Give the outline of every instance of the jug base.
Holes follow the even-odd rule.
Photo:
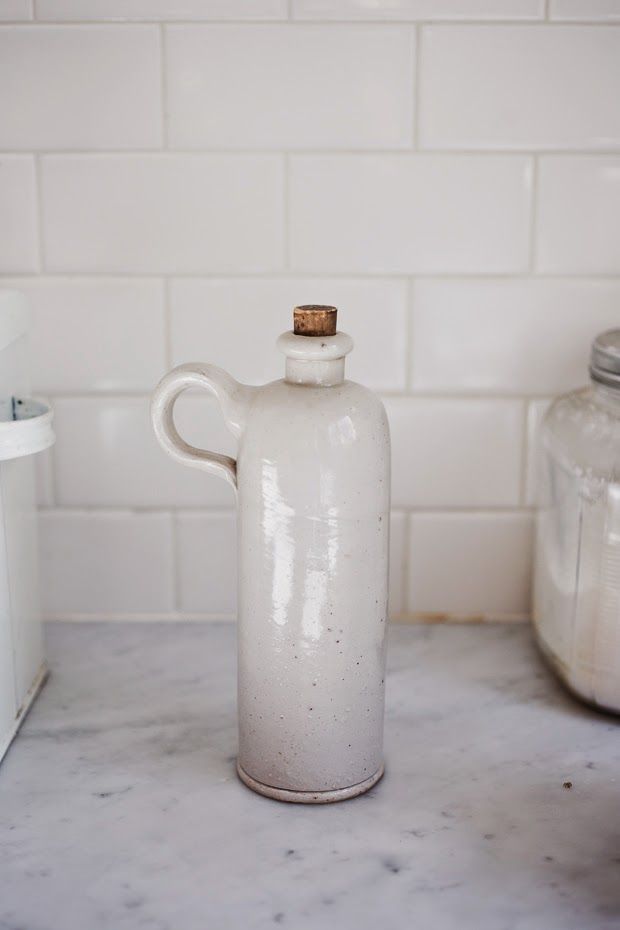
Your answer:
[[[268,785],[254,779],[245,771],[237,761],[237,773],[242,782],[252,790],[267,797],[284,802],[313,804],[332,803],[352,798],[364,793],[374,786],[382,778],[385,768],[384,764],[370,777],[359,783],[343,788],[318,792],[289,790]]]

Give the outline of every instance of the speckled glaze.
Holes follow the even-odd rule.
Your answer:
[[[259,388],[243,386],[213,365],[185,364],[165,377],[154,394],[152,409],[154,430],[165,449],[180,462],[222,475],[238,492],[239,616],[238,649],[239,775],[252,789],[281,800],[321,803],[352,797],[368,789],[382,776],[382,757],[390,488],[390,446],[387,419],[381,401],[364,387],[344,379],[344,358],[353,345],[349,336],[310,337],[284,333],[277,342],[287,361],[285,378]],[[189,447],[178,435],[171,420],[174,401],[184,389],[202,385],[218,396],[228,426],[239,441],[237,460]]]

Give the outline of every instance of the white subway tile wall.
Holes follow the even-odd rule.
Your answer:
[[[352,149],[383,148],[411,148],[413,131],[415,31],[397,26],[362,26],[357,28],[300,24],[264,26],[259,30],[249,30],[245,25],[171,26],[166,32],[167,100],[170,145],[181,148]]]
[[[620,156],[597,156],[542,157],[540,161],[539,183],[537,268],[541,273],[572,274],[617,274],[620,264]]]
[[[176,537],[178,560],[177,572],[179,608],[186,613],[204,614],[207,604],[210,613],[217,617],[227,617],[234,618],[236,609],[237,566],[231,556],[235,549],[236,541],[236,522],[234,513],[228,512],[206,514],[181,511],[176,518]]]
[[[37,18],[42,21],[67,21],[71,22],[90,21],[185,21],[286,20],[288,15],[288,0],[37,0]]]
[[[549,0],[549,12],[552,20],[607,22],[615,22],[620,23],[620,0]]]
[[[279,155],[143,154],[126,155],[46,155],[41,160],[41,213],[46,266],[49,271],[130,273],[271,272],[284,268],[284,157]]]
[[[0,27],[0,149],[10,150],[47,149],[112,149],[159,148],[162,140],[160,35],[156,25],[144,25],[128,30],[123,26],[76,26],[71,29],[53,26]]]
[[[541,19],[544,14],[544,0],[378,0],[308,0],[292,0],[293,17],[297,19],[358,20],[463,20]]]
[[[35,272],[38,266],[39,255],[35,160],[30,156],[0,154],[0,273],[9,272]]]
[[[97,392],[149,392],[166,364],[164,283],[157,279],[121,278],[72,278],[39,276],[33,277],[5,278],[2,285],[22,291],[29,300],[32,327],[30,339],[33,390],[46,395]]]
[[[56,405],[57,445],[36,464],[41,512],[42,586],[46,615],[76,617],[233,617],[235,612],[235,501],[227,484],[170,462],[154,440],[149,419],[149,393],[171,365],[196,359],[215,362],[250,384],[280,377],[284,366],[274,346],[296,303],[335,303],[356,344],[347,372],[383,394],[393,436],[391,615],[396,618],[528,616],[538,426],[552,395],[587,381],[588,344],[596,332],[620,323],[620,0],[192,0],[0,0],[0,285],[24,290],[32,306],[33,385]],[[179,402],[178,427],[190,442],[234,455],[236,447],[212,399],[192,394]]]
[[[421,148],[520,150],[585,148],[594,150],[607,148],[611,140],[620,138],[620,110],[615,92],[620,84],[620,30],[566,26],[525,26],[521,24],[505,26],[431,26],[423,31],[420,78],[423,89],[419,119]]]
[[[33,0],[0,0],[0,22],[9,22],[28,21],[33,18]]]
[[[459,513],[418,513],[411,516],[409,550],[417,554],[411,563],[408,592],[409,600],[420,613],[441,614],[456,618],[473,619],[488,616],[507,618],[524,615],[528,610],[528,596],[532,535],[532,518],[530,514],[497,512],[492,514],[463,512]]]
[[[40,563],[40,586],[44,594],[46,610],[52,615],[84,617],[93,614],[113,617],[131,614],[161,616],[171,615],[175,608],[174,583],[174,558],[171,527],[172,516],[164,513],[66,511],[57,509],[42,512],[39,527],[41,556]]]
[[[55,426],[57,441],[55,454],[57,503],[64,507],[160,508],[189,507],[234,507],[233,491],[224,481],[210,481],[203,473],[192,469],[181,469],[168,457],[162,454],[150,424],[148,397],[58,397],[55,402]],[[179,430],[190,443],[230,454],[235,454],[235,441],[226,431],[214,401],[198,396],[188,396],[178,405],[176,418]]]
[[[518,506],[522,465],[523,429],[523,401],[507,399],[405,397],[386,397],[385,403],[390,423],[392,443],[392,503],[401,508],[448,507],[503,507]]]
[[[620,281],[607,279],[507,278],[420,279],[415,282],[411,312],[413,340],[410,360],[411,384],[415,391],[434,393],[478,392],[487,394],[548,394],[569,390],[585,378],[592,334],[618,325],[620,320]]]
[[[293,155],[290,160],[290,186],[289,197],[291,268],[296,271],[396,274],[479,273],[524,272],[528,266],[532,170],[531,159],[522,156],[436,155]]]

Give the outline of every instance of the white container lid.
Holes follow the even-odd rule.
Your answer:
[[[55,441],[55,435],[52,428],[53,410],[44,402],[36,399],[11,397],[0,401],[0,461],[17,458],[37,453],[51,446]]]

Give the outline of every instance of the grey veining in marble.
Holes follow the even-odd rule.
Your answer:
[[[234,627],[228,624],[137,624],[54,625],[48,632],[52,676],[0,770],[0,927],[4,930],[256,930],[266,928],[378,930],[470,928],[481,930],[593,930],[620,926],[620,733],[616,721],[574,703],[541,665],[525,625],[391,628],[386,742],[388,770],[382,782],[365,796],[337,805],[307,807],[277,803],[249,792],[233,774],[236,737]]]

